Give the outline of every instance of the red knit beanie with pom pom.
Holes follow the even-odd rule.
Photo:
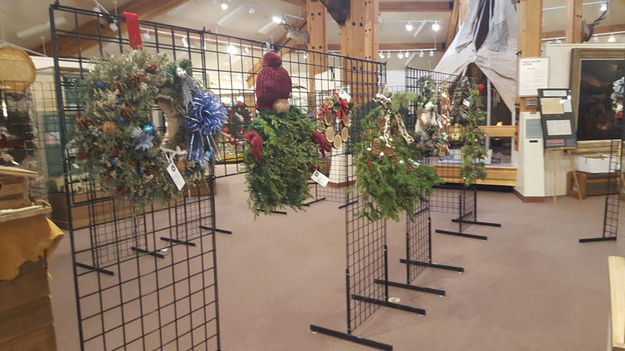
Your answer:
[[[292,81],[287,71],[281,66],[282,62],[282,58],[274,52],[269,52],[263,56],[262,69],[257,73],[256,94],[257,99],[256,110],[271,110],[275,101],[281,99],[288,99],[292,88]]]

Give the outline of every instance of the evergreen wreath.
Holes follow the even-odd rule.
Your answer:
[[[382,218],[391,218],[398,222],[401,212],[405,211],[411,219],[414,201],[426,201],[432,192],[432,187],[441,182],[432,166],[420,165],[417,161],[420,157],[420,152],[413,138],[408,134],[399,111],[408,111],[410,105],[416,102],[417,95],[406,93],[398,93],[389,98],[379,94],[374,98],[377,104],[359,124],[363,132],[361,136],[362,140],[355,147],[355,153],[354,162],[356,166],[357,186],[366,204],[360,215],[375,220]]]
[[[86,171],[90,179],[116,198],[127,200],[140,208],[155,201],[160,202],[168,201],[182,192],[167,171],[177,169],[187,186],[192,186],[203,179],[214,154],[214,142],[211,136],[220,131],[228,114],[218,98],[204,89],[200,83],[191,78],[191,65],[190,61],[170,62],[166,55],[139,50],[98,60],[81,84],[81,93],[84,109],[82,116],[76,118],[76,134],[70,146],[76,149],[75,159]],[[168,121],[167,133],[163,136],[154,129],[152,118],[152,110],[156,102],[165,113]]]
[[[304,200],[311,197],[308,181],[317,160],[319,150],[331,152],[332,146],[315,128],[315,124],[299,108],[291,106],[288,101],[292,87],[292,81],[287,71],[282,66],[282,58],[274,52],[264,54],[261,71],[257,74],[256,101],[257,115],[244,137],[251,145],[244,151],[244,160],[247,171],[246,177],[249,194],[249,206],[256,216],[262,213],[269,214],[279,208],[289,207],[296,210],[302,208]]]
[[[453,121],[463,126],[460,137],[461,149],[461,176],[466,187],[470,186],[477,179],[484,179],[486,175],[485,165],[483,161],[486,157],[487,152],[485,146],[485,132],[479,128],[480,122],[484,121],[485,117],[485,112],[482,107],[480,96],[480,90],[476,87],[472,87],[469,78],[465,77],[461,77],[459,83],[454,94],[453,103],[451,111]]]
[[[612,109],[615,113],[615,118],[619,119],[623,119],[623,104],[625,89],[624,84],[625,86],[625,77],[623,77],[613,82],[613,91],[610,96],[612,101]]]
[[[262,156],[259,161],[253,153],[253,147],[246,148],[244,154],[244,162],[247,170],[246,178],[250,195],[248,203],[250,208],[255,215],[266,214],[281,208],[301,209],[304,201],[312,196],[309,191],[308,180],[316,163],[318,155],[318,147],[310,141],[315,127],[301,111],[296,107],[291,106],[287,113],[278,114],[271,110],[261,110],[252,123],[249,132],[256,132],[262,139]]]

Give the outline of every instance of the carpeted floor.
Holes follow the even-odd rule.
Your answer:
[[[543,203],[523,203],[511,193],[479,192],[479,220],[502,223],[502,228],[471,226],[466,232],[489,236],[488,242],[434,234],[434,262],[465,267],[465,274],[428,269],[417,279],[416,284],[447,290],[446,297],[391,288],[391,296],[400,297],[401,303],[427,309],[425,318],[406,312],[381,308],[364,324],[355,330],[354,334],[393,345],[395,350],[476,350],[550,350],[605,350],[609,309],[607,256],[616,253],[616,243],[579,244],[577,238],[600,235],[604,197],[590,197],[583,201],[561,196],[555,208],[550,201]],[[345,216],[336,203],[320,202],[304,212],[255,218],[247,209],[243,175],[218,180],[217,227],[234,231],[234,236],[218,234],[218,270],[223,351],[270,350],[364,350],[368,348],[309,332],[310,323],[343,331],[346,327],[345,294]],[[58,349],[64,351],[79,350],[69,241],[66,237],[50,261],[51,285]],[[404,280],[405,269],[399,261],[404,249],[404,223],[388,222],[390,277],[394,280]],[[450,215],[433,213],[434,229],[455,229]]]

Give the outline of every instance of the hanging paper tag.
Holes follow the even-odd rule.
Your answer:
[[[172,179],[176,185],[178,189],[178,191],[182,190],[185,184],[185,181],[175,164],[171,161],[167,167],[167,170]]]
[[[469,101],[465,99],[464,101],[463,99],[463,105],[467,106],[465,107],[470,107],[470,103]]]
[[[311,179],[313,180],[317,183],[324,187],[326,187],[329,181],[329,178],[317,170],[312,174]]]

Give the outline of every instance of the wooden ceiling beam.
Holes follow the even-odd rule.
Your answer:
[[[151,20],[189,1],[190,0],[132,0],[123,5],[118,8],[118,13],[131,12],[138,14],[140,20]],[[108,26],[100,26],[94,16],[94,20],[91,20],[79,26],[77,32],[82,35],[90,35],[97,37],[100,32],[102,36],[111,37],[116,37],[117,33],[110,30]],[[64,56],[75,56],[78,52],[77,38],[57,36],[57,46],[59,50],[59,55]],[[87,40],[86,37],[81,39],[80,48],[83,51],[99,44],[97,40]],[[47,53],[52,53],[51,42],[45,44]],[[126,28],[124,23],[119,24],[119,30],[125,32]],[[39,52],[44,52],[42,46],[32,49]],[[100,22],[106,24],[106,21],[103,17]],[[111,12],[113,10],[107,9]]]
[[[452,12],[454,5],[454,1],[444,2],[436,2],[432,1],[428,2],[406,1],[380,1],[379,6],[379,11],[382,12]]]
[[[435,47],[435,43],[380,43],[378,49],[382,51],[389,50],[423,50],[432,49]],[[340,50],[340,44],[328,44],[328,50],[335,51]],[[446,47],[445,43],[436,43],[436,49],[437,51],[444,50]]]
[[[459,20],[459,8],[458,4],[459,0],[454,0],[453,3],[453,8],[450,19],[446,37],[446,43],[451,43],[455,37],[455,36],[457,32]]]
[[[566,37],[566,43],[582,43],[582,30],[583,8],[583,0],[567,0]]]
[[[431,1],[420,2],[412,1],[379,1],[379,11],[382,12],[451,12],[454,8],[454,1],[443,2]],[[281,0],[283,1],[292,4],[304,7],[306,6],[306,0]]]

